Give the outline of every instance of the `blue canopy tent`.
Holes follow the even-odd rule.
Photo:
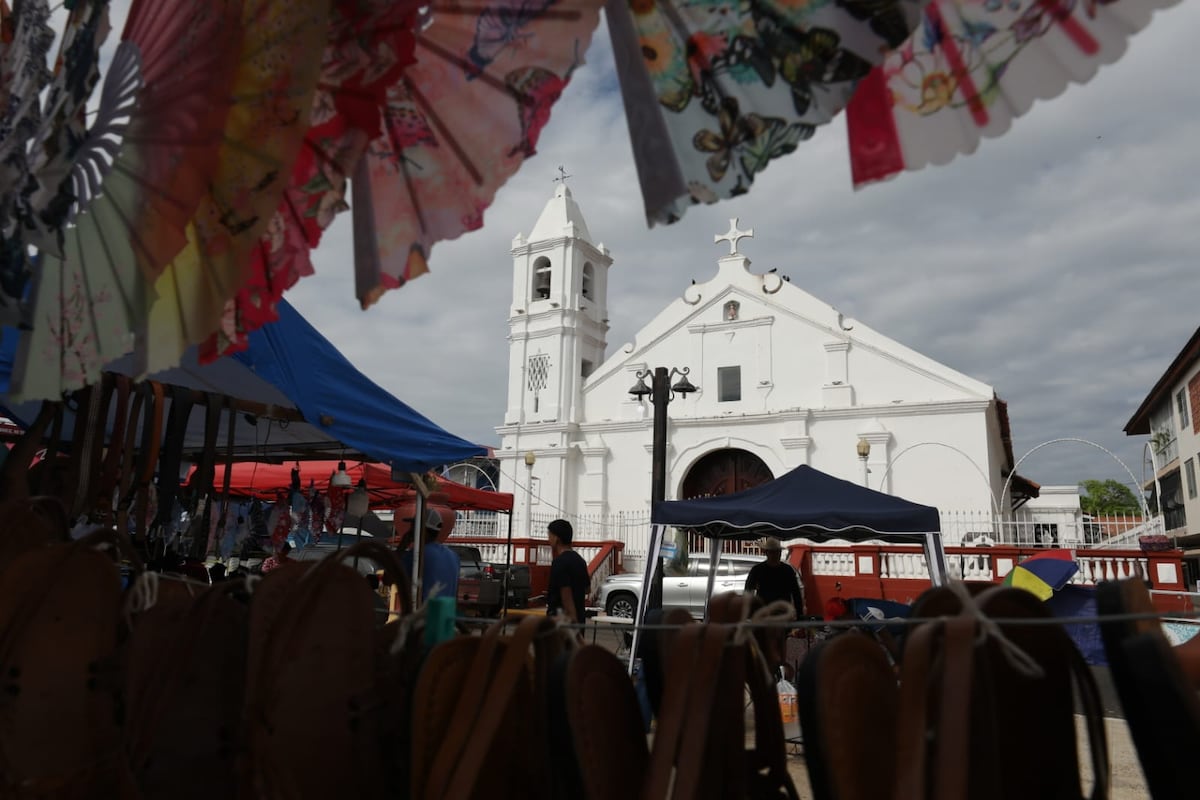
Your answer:
[[[240,413],[235,429],[235,459],[285,460],[339,456],[384,462],[396,472],[418,472],[486,453],[486,449],[451,434],[384,390],[357,369],[288,303],[280,301],[278,321],[250,334],[248,350],[207,364],[199,364],[195,347],[188,350],[179,366],[148,377],[165,384],[235,398],[262,410],[260,414]],[[18,337],[13,329],[5,329],[0,349],[0,403],[8,416],[24,427],[36,416],[41,402],[10,404],[7,394]],[[185,437],[184,452],[199,453],[204,443],[204,413],[192,413]],[[125,357],[109,365],[108,370],[117,374],[135,375],[133,357]],[[224,445],[228,430],[224,423],[218,440]]]
[[[923,544],[934,586],[946,581],[945,554],[941,543],[939,510],[838,479],[804,464],[775,480],[737,493],[692,500],[664,501],[654,503],[651,513],[652,528],[642,598],[650,597],[650,587],[667,525],[692,530],[713,540],[707,595],[711,595],[722,540],[730,539],[756,539],[771,535],[784,540],[803,537],[815,541],[840,539],[858,542],[872,539]],[[644,604],[639,605],[637,622],[644,620]]]

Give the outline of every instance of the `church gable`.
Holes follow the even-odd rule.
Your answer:
[[[910,349],[855,320],[846,320],[836,309],[795,286],[773,271],[761,275],[749,271],[750,260],[735,252],[721,259],[717,273],[710,281],[692,285],[595,371],[583,388],[586,420],[640,417],[647,412],[627,396],[638,370],[660,366],[690,368],[690,379],[702,390],[687,400],[685,408],[672,408],[672,415],[703,416],[767,413],[797,409],[826,409],[988,401],[994,395],[992,388]]]

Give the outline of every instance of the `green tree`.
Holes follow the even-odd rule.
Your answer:
[[[1141,506],[1137,498],[1129,487],[1114,479],[1102,480],[1089,479],[1081,482],[1080,486],[1084,492],[1081,498],[1082,511],[1090,515],[1121,514],[1136,514],[1140,512]]]

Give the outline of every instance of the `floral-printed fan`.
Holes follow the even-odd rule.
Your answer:
[[[21,256],[28,242],[41,250],[30,328],[23,336],[14,376],[14,395],[21,398],[55,397],[96,380],[104,363],[135,350],[142,372],[173,366],[187,346],[215,331],[225,301],[242,284],[245,259],[285,186],[284,166],[292,163],[307,120],[318,69],[302,56],[325,41],[329,0],[186,0],[170,3],[134,0],[123,37],[107,73],[94,122],[84,126],[83,110],[97,75],[96,58],[107,2],[88,0],[75,4],[66,31],[60,93],[52,84],[46,103],[46,134],[39,137],[31,163],[30,210],[23,215]]]
[[[236,296],[227,302],[220,329],[205,341],[199,354],[204,362],[245,347],[249,333],[278,318],[276,304],[286,290],[313,271],[310,255],[337,214],[347,208],[345,200],[348,179],[370,139],[379,135],[386,87],[399,80],[404,68],[413,62],[414,35],[418,20],[418,4],[409,0],[335,0],[309,124],[286,191],[257,247],[251,253],[246,279]]]
[[[231,92],[234,99],[212,181],[213,190],[204,197],[188,230],[188,244],[155,283],[156,298],[149,311],[149,321],[139,333],[140,367],[148,373],[176,365],[187,347],[203,342],[220,327],[227,303],[249,279],[250,254],[265,249],[267,259],[275,259],[283,243],[275,238],[262,239],[284,194],[308,127],[314,94],[320,74],[320,60],[313,57],[327,42],[332,0],[241,0],[244,32]]]
[[[902,45],[920,18],[921,0],[608,0],[607,17],[648,221],[651,225],[674,222],[694,203],[708,203],[745,193],[770,161],[793,151],[846,106],[859,80],[881,61],[886,48]]]
[[[575,67],[580,66],[598,20],[602,0],[492,0],[470,5],[444,0],[431,3],[429,24],[416,34],[415,63],[388,89],[381,134],[370,142],[351,180],[355,250],[356,294],[364,309],[383,293],[425,273],[432,245],[479,228],[498,188],[535,152],[539,135]]]
[[[1090,81],[1101,65],[1111,63],[1124,53],[1128,38],[1148,24],[1155,10],[1173,5],[1178,0],[933,0],[924,10],[921,27],[863,81],[847,111],[853,179],[855,187],[932,164],[945,164],[960,154],[973,153],[982,138],[1001,135],[1039,99],[1056,97],[1071,84]]]
[[[244,348],[247,334],[276,318],[275,305],[284,292],[312,270],[310,254],[337,213],[346,210],[347,182],[353,186],[357,295],[365,308],[383,292],[423,273],[433,244],[479,227],[496,191],[535,150],[538,135],[598,24],[600,0],[500,0],[464,6],[454,0],[424,5],[414,0],[336,0],[308,135],[292,174],[292,182],[252,260],[248,280],[226,311],[220,331],[202,346],[204,360]]]

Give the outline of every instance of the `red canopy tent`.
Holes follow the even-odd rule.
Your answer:
[[[234,496],[255,497],[267,500],[274,500],[291,485],[292,468],[299,467],[301,486],[306,489],[312,484],[320,491],[327,493],[330,479],[338,467],[338,461],[303,461],[295,463],[240,462],[233,464],[229,493]],[[411,484],[392,480],[390,467],[381,464],[362,462],[346,462],[346,470],[355,486],[365,477],[371,507],[393,507],[413,500],[416,491]],[[446,504],[457,510],[478,510],[511,512],[513,505],[513,494],[475,489],[434,475],[437,485],[434,491],[446,495]],[[218,489],[224,484],[224,466],[217,466],[215,483]],[[195,468],[187,475],[190,482]]]

